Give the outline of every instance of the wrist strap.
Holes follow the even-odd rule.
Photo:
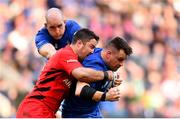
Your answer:
[[[106,93],[105,91],[101,97],[101,101],[105,101],[106,97]]]
[[[106,71],[102,72],[104,73],[104,79],[102,80],[107,80],[108,78],[109,77],[107,72]]]

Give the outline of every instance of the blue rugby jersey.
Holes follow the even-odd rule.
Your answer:
[[[37,34],[36,33],[35,42],[36,46],[39,51],[39,49],[40,47],[47,43],[51,43],[55,48],[57,50],[66,46],[67,44],[72,42],[73,37],[74,33],[80,29],[81,28],[79,24],[72,20],[67,20],[65,24],[65,30],[64,34],[60,40],[54,40],[52,36],[50,35],[48,31],[45,27],[39,30]]]
[[[79,97],[74,96],[74,93],[71,93],[69,97],[70,98],[65,99],[61,106],[62,112],[62,117],[67,118],[77,118],[75,117],[81,118],[85,118],[90,117],[95,118],[93,117],[99,118],[103,117],[102,116],[99,105],[100,102],[96,102],[91,100],[86,100],[82,99]],[[101,53],[102,49],[100,48],[96,48],[94,51],[94,53],[90,55],[86,58],[84,59],[83,64],[86,67],[92,68],[96,70],[107,71],[108,69],[108,68],[103,60],[101,56]],[[97,90],[101,91],[105,91],[108,83],[110,81],[97,81],[99,82],[90,83],[90,86],[96,89]]]

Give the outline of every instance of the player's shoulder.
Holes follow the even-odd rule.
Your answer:
[[[65,25],[65,34],[67,34],[63,36],[67,36],[70,40],[71,43],[74,33],[80,29],[81,27],[76,21],[72,20],[66,20]]]
[[[73,51],[71,47],[69,45],[65,46],[65,47],[58,50],[56,54],[61,55],[61,57],[64,56],[64,57],[67,56],[72,56],[70,57],[75,56],[76,58],[76,55]]]
[[[102,48],[95,48],[94,51],[94,53],[97,53],[102,51]]]
[[[44,27],[42,28],[38,31],[38,32],[35,37],[35,41],[38,42],[43,43],[40,41],[50,41],[51,40],[51,36],[49,35],[48,30]]]
[[[42,28],[37,32],[36,37],[44,35],[42,36],[48,36],[49,35],[48,30],[44,27]]]
[[[96,61],[100,61],[101,60],[101,56],[100,53],[102,50],[102,48],[95,48],[93,53],[86,57],[85,60],[89,61],[87,60]]]
[[[66,26],[77,25],[78,23],[74,20],[66,20]]]
[[[44,27],[43,27],[37,32],[40,33],[48,33],[48,30]]]
[[[101,56],[101,53],[102,49],[100,48],[95,48],[94,52],[88,56],[83,60],[83,65],[87,67],[94,67],[96,69],[102,69],[103,65],[104,67],[104,62]]]

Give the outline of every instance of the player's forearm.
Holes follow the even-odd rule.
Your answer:
[[[82,77],[78,80],[83,81],[88,83],[97,81],[105,79],[104,78],[104,72],[100,71],[94,71],[96,70],[86,68],[86,70],[85,68],[83,72],[82,70]]]
[[[39,50],[40,55],[48,59],[52,57],[56,52],[56,49],[54,48],[55,47],[50,44],[46,44],[42,46]]]
[[[52,57],[53,53],[54,54],[56,53],[48,52],[40,52],[40,55],[48,59]]]
[[[78,68],[73,71],[72,70],[72,74],[77,80],[89,83],[89,82],[93,82],[97,81],[102,80],[106,77],[108,77],[108,74],[105,76],[103,71],[97,71],[89,68],[85,68],[81,67],[83,68]]]
[[[118,101],[120,97],[120,89],[119,91],[117,87],[114,87],[108,90],[108,92],[104,92],[98,91],[91,87],[86,83],[82,82],[77,82],[76,91],[75,90],[75,95],[80,97],[86,100],[92,100],[97,102],[100,101]]]
[[[93,96],[92,99],[93,100],[97,102],[100,101],[118,101],[120,98],[120,90],[116,87],[114,87],[110,89],[109,88],[108,92],[103,93],[105,92],[96,91]]]
[[[103,94],[103,92],[97,91],[95,91],[97,92],[93,95],[92,100],[97,101],[95,102],[101,101],[101,98]]]
[[[78,81],[76,86],[75,95],[82,98],[86,100],[92,100],[97,102],[102,100],[102,95],[105,93],[96,90],[93,88],[89,86],[90,85],[84,82],[80,82]],[[105,96],[104,99],[105,101]]]

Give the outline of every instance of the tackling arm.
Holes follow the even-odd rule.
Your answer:
[[[120,97],[120,92],[118,88],[119,87],[114,87],[108,90],[109,91],[105,93],[100,91],[97,91],[89,86],[89,84],[82,82],[80,82],[78,81],[76,86],[75,95],[85,99],[88,100],[86,99],[90,100],[89,99],[93,100],[97,102],[98,101],[118,101]]]
[[[72,71],[72,75],[78,80],[83,82],[87,82],[88,83],[97,81],[105,79],[109,79],[112,80],[113,78],[113,72],[111,71],[105,71],[107,72],[102,71],[98,71],[90,68],[80,67],[78,68],[77,68]]]
[[[47,58],[48,59],[57,52],[56,51],[56,50],[52,44],[48,43],[46,44],[44,44],[39,50],[39,54],[42,56]]]

